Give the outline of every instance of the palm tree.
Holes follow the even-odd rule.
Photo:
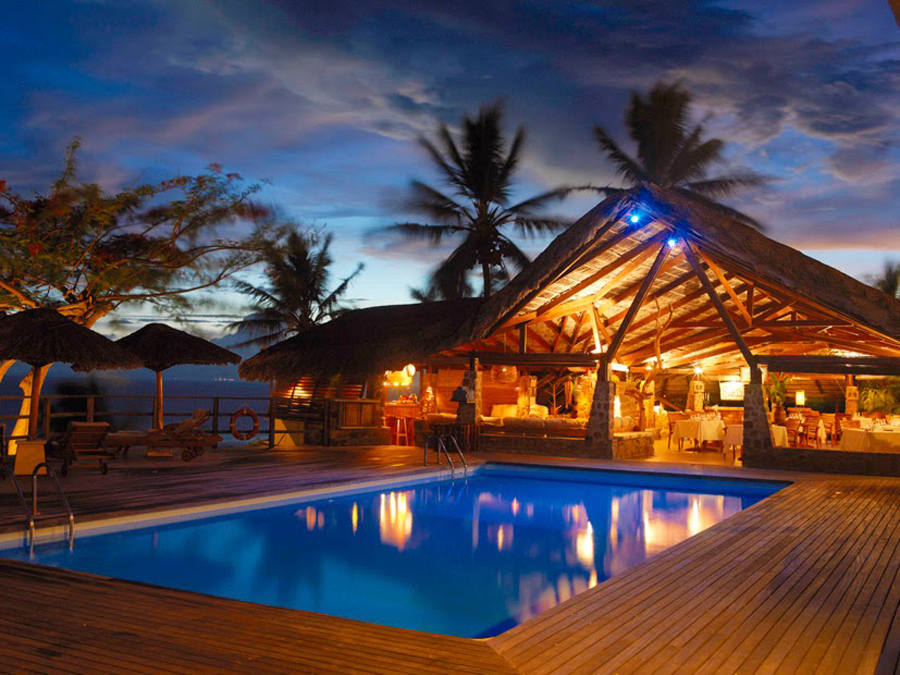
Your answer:
[[[348,310],[340,303],[352,281],[363,269],[362,263],[333,289],[329,291],[330,270],[333,260],[329,251],[332,234],[321,237],[316,234],[292,231],[282,243],[268,245],[263,252],[269,286],[256,286],[241,280],[234,282],[238,291],[255,299],[251,315],[228,326],[233,331],[248,333],[254,337],[234,346],[238,347],[253,346],[263,347],[304,331]]]
[[[900,291],[900,262],[885,260],[881,275],[874,275],[869,278],[869,284],[886,293],[892,297],[897,298]]]
[[[471,295],[473,289],[468,280],[469,270],[480,268],[484,297],[490,296],[495,285],[510,277],[509,264],[515,271],[528,264],[529,258],[504,232],[511,226],[527,237],[557,230],[568,225],[567,221],[539,214],[549,202],[561,199],[576,188],[558,188],[514,204],[509,202],[525,139],[524,129],[520,127],[509,143],[504,136],[502,128],[502,103],[481,107],[476,117],[464,117],[458,142],[446,125],[440,125],[435,143],[423,137],[418,140],[438,169],[448,191],[443,192],[420,181],[413,181],[406,209],[422,216],[427,222],[404,222],[382,229],[413,239],[425,239],[436,246],[447,236],[461,239],[457,247],[433,272],[428,287],[421,292],[422,298],[453,298]]]
[[[645,183],[654,184],[715,208],[740,221],[760,230],[764,229],[763,225],[748,215],[719,203],[715,199],[728,196],[743,188],[761,186],[770,178],[748,171],[707,177],[712,165],[722,160],[724,141],[717,139],[704,139],[704,124],[691,125],[688,115],[693,96],[680,83],[668,84],[658,81],[646,96],[634,91],[624,117],[629,136],[638,147],[635,158],[624,152],[605,129],[599,126],[595,127],[595,135],[601,149],[615,166],[619,175],[632,187]],[[604,188],[607,194],[620,193],[627,188]]]

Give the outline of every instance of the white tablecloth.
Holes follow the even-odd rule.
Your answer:
[[[699,442],[710,441],[719,441],[724,439],[725,433],[725,427],[724,422],[720,419],[715,419],[711,420],[681,420],[675,423],[673,432],[676,439],[693,439]]]
[[[900,453],[900,430],[883,429],[878,431],[848,428],[843,430],[840,445],[840,450],[851,451],[874,452],[891,452]]]
[[[726,447],[735,446],[743,446],[743,424],[731,424],[726,427],[725,432],[724,440],[723,442]]]
[[[789,445],[787,432],[787,428],[785,426],[775,425],[770,425],[773,447],[788,447]]]

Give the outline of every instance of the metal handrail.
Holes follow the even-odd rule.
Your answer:
[[[13,469],[5,462],[0,463],[0,468],[11,478],[21,505],[26,516],[26,525],[29,538],[29,542],[33,542],[34,538],[35,522],[33,511],[30,508]]]
[[[64,491],[53,468],[46,462],[41,462],[35,466],[32,472],[32,541],[33,539],[33,526],[34,518],[38,513],[38,499],[37,480],[39,471],[43,468],[46,469],[47,473],[53,480],[68,517],[69,527],[69,541],[70,549],[74,543],[75,521],[74,514]]]
[[[438,440],[439,453],[438,456],[438,463],[440,463],[440,451],[442,451],[446,457],[451,470],[451,476],[455,475],[455,468],[450,455],[444,443],[443,438],[439,437]]]
[[[446,457],[451,469],[451,474],[455,474],[455,468],[449,453],[440,435],[434,434],[426,438],[423,451],[423,465],[427,466],[427,455],[430,443],[433,443],[438,456],[438,464],[441,464],[441,455],[442,451]]]
[[[468,464],[457,440],[454,436],[448,434],[444,434],[442,439],[445,443],[451,441],[452,441],[452,445],[462,462],[465,469],[466,475],[468,470]]]

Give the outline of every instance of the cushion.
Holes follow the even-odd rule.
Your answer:
[[[502,417],[486,416],[481,416],[480,419],[481,424],[487,426],[494,426],[498,427],[502,426]],[[495,409],[498,406],[494,406]]]
[[[518,408],[517,404],[496,404],[492,406],[490,417],[494,418],[515,417],[517,416]]]
[[[545,406],[537,405],[532,404],[529,409],[529,417],[534,418],[544,419],[548,417],[549,413],[549,409]]]

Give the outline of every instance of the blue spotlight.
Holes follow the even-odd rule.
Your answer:
[[[670,248],[674,248],[677,244],[677,239],[673,237],[667,240],[667,243]]]
[[[640,215],[638,214],[633,214],[629,216],[629,221],[634,224],[638,223],[640,220]]]

